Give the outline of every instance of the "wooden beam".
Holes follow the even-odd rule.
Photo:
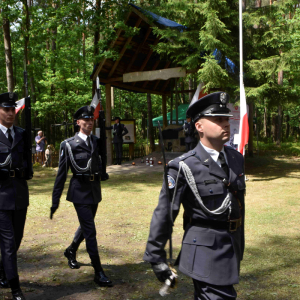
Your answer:
[[[152,72],[154,69],[155,71],[160,62],[160,60],[157,60],[152,69]],[[150,81],[145,81],[142,87],[145,88],[149,82]]]
[[[170,81],[170,80],[171,79],[167,80],[163,86],[162,91],[163,92],[164,92],[166,88]]]
[[[186,71],[185,69],[181,67],[176,67],[178,68],[173,68],[165,69],[150,71],[139,72],[135,72],[124,74],[123,75],[123,82],[129,82],[146,81],[163,80],[167,80],[171,78],[178,78],[185,77],[186,75]]]
[[[163,130],[166,126],[167,128],[167,102],[166,104],[167,100],[167,96],[166,95],[162,95],[162,106],[163,122]]]
[[[119,81],[123,81],[123,77],[118,77],[114,78],[111,78],[107,79],[107,83],[109,83]]]
[[[103,60],[99,62],[99,65],[98,65],[96,70],[93,75],[92,80],[95,81],[102,68],[106,61],[106,58],[103,59]],[[115,40],[111,42],[110,46],[107,48],[109,49],[113,48],[121,33],[123,29],[121,28],[119,28],[116,34],[117,36]],[[124,24],[126,24],[130,16],[131,12],[131,10],[127,15],[126,19],[125,20]]]
[[[136,59],[137,56],[140,52],[145,43],[149,36],[152,30],[151,26],[147,31],[145,35],[142,43],[140,43],[131,60],[126,69],[124,73],[127,73],[130,69],[132,65]]]
[[[141,67],[139,71],[143,71],[149,60],[153,52],[153,51],[151,48],[150,51],[149,51],[147,56]],[[158,43],[160,39],[160,37],[157,37],[155,41],[154,42],[153,46],[156,46]]]
[[[124,83],[118,82],[117,81],[112,84],[116,87],[118,87],[130,90],[130,91],[134,91],[143,93],[147,93],[161,95],[165,93],[158,91],[154,91],[151,89],[147,89],[136,87],[135,86]],[[108,79],[106,79],[100,78],[100,82],[105,83],[112,83],[108,81],[110,80]]]
[[[173,94],[179,93],[183,93],[186,94],[192,92],[190,93],[195,93],[196,91],[196,89],[191,89],[193,90],[186,90],[176,91],[178,92],[174,91],[173,90]],[[172,95],[171,94],[171,92],[167,92],[165,93],[161,93],[168,96]]]
[[[156,90],[156,89],[160,82],[160,80],[158,80],[155,85],[153,89]],[[164,69],[168,68],[171,63],[172,62],[167,62],[164,68]]]
[[[111,86],[110,84],[106,84],[105,86],[106,100],[106,118],[105,125],[106,127],[110,127],[111,125]],[[112,153],[113,149],[112,144],[112,140],[111,131],[108,131],[107,137],[107,141],[106,146],[107,144],[107,165],[111,165],[112,163]]]
[[[113,74],[121,59],[127,49],[127,47],[131,41],[133,37],[134,36],[132,36],[128,38],[120,53],[118,58],[115,62],[108,76],[109,79]],[[134,26],[138,28],[141,22],[142,22],[142,18],[139,18]]]

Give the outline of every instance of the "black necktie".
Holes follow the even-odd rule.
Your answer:
[[[9,127],[7,130],[8,136],[8,140],[9,140],[12,145],[13,143],[13,137],[11,135],[11,130]]]
[[[227,175],[229,178],[229,169],[224,156],[223,152],[220,152],[219,155],[218,159],[219,159],[221,163],[221,167]]]
[[[91,149],[90,136],[88,136],[87,139],[87,144],[90,149]]]

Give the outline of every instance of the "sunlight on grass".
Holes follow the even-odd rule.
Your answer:
[[[68,178],[59,208],[53,220],[49,220],[52,192],[56,172],[51,169],[35,168],[35,178],[29,182],[30,192],[30,203],[24,237],[18,258],[21,280],[48,286],[64,286],[65,290],[75,283],[92,299],[160,299],[158,292],[161,285],[156,279],[149,264],[143,262],[142,258],[149,231],[149,225],[154,208],[157,204],[162,182],[162,173],[148,173],[144,175],[112,175],[108,181],[102,182],[102,199],[96,217],[98,248],[105,271],[115,283],[115,287],[111,289],[99,289],[92,282],[92,268],[83,242],[79,250],[77,259],[83,266],[78,270],[70,270],[63,255],[65,248],[69,245],[78,226],[78,220],[72,203],[65,200],[70,174]],[[248,177],[246,203],[246,250],[242,264],[240,284],[236,286],[239,300],[257,299],[261,300],[278,299],[299,299],[300,277],[300,239],[299,224],[300,206],[299,202],[300,194],[299,186],[300,168],[300,160],[293,158],[269,156],[247,159],[246,172]],[[166,299],[193,299],[193,288],[191,279],[179,273],[179,286]],[[182,236],[182,210],[176,221],[173,234],[174,258],[179,253]],[[76,291],[69,299],[84,299],[80,292]],[[27,293],[37,293],[40,289],[38,285]],[[64,296],[63,292],[59,300]]]

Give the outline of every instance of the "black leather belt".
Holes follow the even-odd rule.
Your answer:
[[[81,181],[88,182],[92,181],[99,180],[101,179],[100,175],[97,173],[95,174],[73,174],[73,178],[76,178],[80,180]]]
[[[25,178],[25,174],[24,169],[21,169],[18,168],[14,169],[0,169],[0,180],[6,180],[10,178],[14,178],[15,177],[21,179]]]
[[[242,224],[242,217],[241,217],[238,219],[230,220],[226,222],[224,221],[219,221],[203,220],[191,219],[190,223],[192,226],[196,226],[201,227],[215,229],[224,229],[229,231],[230,232],[235,232]]]

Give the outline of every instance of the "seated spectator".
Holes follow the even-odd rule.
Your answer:
[[[50,167],[51,161],[52,152],[51,147],[52,146],[48,145],[46,150],[45,153],[45,158],[46,160],[44,165],[42,166],[45,167]]]

